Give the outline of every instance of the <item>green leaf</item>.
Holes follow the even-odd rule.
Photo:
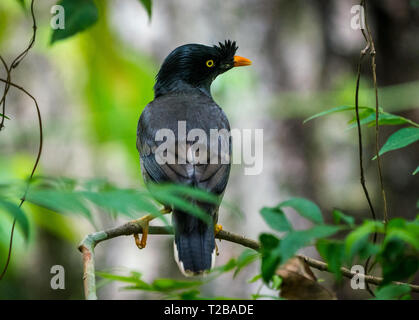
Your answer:
[[[201,281],[189,281],[177,280],[166,278],[161,278],[153,281],[152,285],[156,291],[172,291],[176,290],[187,289],[198,286],[202,285],[204,283]]]
[[[356,108],[353,106],[338,106],[322,112],[316,114],[312,116],[305,120],[304,121],[303,123],[305,123],[316,118],[331,114],[341,112],[350,110],[354,110]],[[372,109],[371,107],[359,106],[359,109]]]
[[[379,112],[379,116],[378,123],[380,125],[394,125],[409,124],[418,125],[416,124],[410,120],[400,116],[389,113],[383,112]],[[370,112],[368,116],[362,119],[360,118],[360,123],[362,127],[362,125],[375,126],[376,122],[376,115],[375,110]],[[357,127],[356,117],[350,122],[354,122],[347,129],[347,130],[352,129]]]
[[[389,241],[395,238],[402,240],[410,245],[417,250],[419,250],[419,224],[412,222],[408,222],[401,218],[395,218],[390,220],[387,226],[386,234],[386,238],[384,239],[383,244],[385,245],[387,241]]]
[[[82,214],[90,220],[92,220],[91,214],[84,201],[79,194],[70,191],[56,190],[52,190],[44,189],[46,190],[29,189],[29,190],[26,196],[27,201],[42,207],[44,207],[53,211],[61,213],[78,213]]]
[[[232,258],[226,264],[216,267],[211,270],[211,273],[218,273],[220,274],[228,272],[232,270],[237,267],[237,263],[236,259]]]
[[[64,29],[57,29],[53,31],[50,43],[52,44],[58,41],[72,36],[80,32],[85,30],[93,25],[97,22],[98,18],[98,10],[93,0],[61,0],[56,4],[64,7],[65,17],[65,25]]]
[[[318,206],[314,203],[306,199],[302,198],[292,198],[283,202],[278,205],[278,208],[289,207],[293,208],[294,209],[302,216],[310,220],[315,223],[319,224],[323,224],[323,219],[322,214]]]
[[[4,118],[9,120],[11,119],[7,116],[1,113],[0,112],[0,117],[4,117]]]
[[[115,281],[125,282],[132,283],[137,283],[140,279],[141,276],[134,274],[130,276],[125,276],[108,273],[106,272],[96,271],[95,274],[100,277],[108,279]]]
[[[196,290],[191,290],[183,292],[179,294],[179,299],[184,300],[201,300],[200,294],[199,290],[198,290],[194,289]]]
[[[282,278],[280,276],[276,275],[275,274],[272,278],[272,284],[271,288],[276,291],[279,290],[282,283]]]
[[[259,258],[260,254],[254,250],[250,249],[245,249],[242,253],[238,258],[236,264],[237,266],[235,271],[233,277],[236,277],[241,270],[253,262],[258,258]]]
[[[360,254],[365,257],[377,252],[377,247],[369,243],[368,239],[369,235],[375,232],[384,232],[384,226],[381,222],[375,221],[366,220],[363,224],[354,230],[346,237],[345,242],[345,256],[348,263],[351,264],[352,261],[356,254]]]
[[[359,118],[362,125],[362,120],[363,120],[371,116],[371,114],[375,114],[375,109],[371,108],[366,108],[368,109],[363,109],[359,110]],[[357,122],[356,112],[353,113],[355,113],[353,118],[347,123],[351,124],[356,124]],[[353,108],[354,110],[356,109],[354,108]]]
[[[260,274],[255,275],[254,277],[247,281],[249,283],[253,283],[257,281],[262,278],[262,275]]]
[[[0,206],[2,206],[5,210],[8,213],[14,218],[22,230],[25,238],[27,240],[29,236],[29,223],[26,215],[22,209],[17,205],[13,203],[0,198]]]
[[[342,278],[341,268],[344,258],[344,243],[341,241],[330,240],[324,239],[319,239],[316,244],[316,247],[319,253],[322,257],[328,264],[328,270],[334,273],[337,281],[340,281]]]
[[[212,219],[209,214],[208,214],[195,203],[190,201],[186,197],[179,195],[175,190],[177,189],[167,188],[163,188],[160,186],[150,184],[148,187],[149,190],[154,199],[165,205],[172,206],[176,207],[179,210],[181,210],[195,216],[208,224],[212,224]]]
[[[319,225],[307,230],[302,230],[294,231],[289,233],[280,241],[278,253],[279,253],[280,259],[281,264],[286,262],[289,259],[294,256],[297,251],[302,248],[310,244],[310,242],[316,239],[329,237],[333,235],[337,232],[343,228],[339,226]]]
[[[392,125],[409,124],[416,127],[419,127],[419,124],[416,123],[404,117],[385,112],[380,108],[379,113],[379,117],[378,121],[379,125]],[[374,126],[376,121],[375,108],[366,106],[359,106],[359,117],[361,125],[365,125]],[[305,123],[316,118],[323,116],[345,111],[355,110],[355,106],[338,106],[322,112],[316,114],[303,121]],[[346,129],[351,129],[357,127],[357,121],[356,116],[348,123],[352,124]]]
[[[383,249],[377,257],[377,261],[381,264],[383,276],[383,280],[382,285],[388,284],[392,281],[400,281],[406,279],[415,274],[419,267],[419,260],[418,251],[414,250],[415,251],[410,250],[404,241],[393,237],[391,240],[386,242]]]
[[[25,1],[26,0],[17,0],[17,1],[22,8],[25,9],[26,8]]]
[[[97,275],[105,279],[132,284],[131,286],[127,286],[123,289],[135,290],[139,290],[168,293],[174,291],[188,289],[202,285],[204,283],[201,281],[190,281],[178,280],[166,278],[161,278],[154,280],[150,285],[141,279],[141,274],[137,272],[131,272],[131,276],[124,276],[112,274],[104,272],[96,272]]]
[[[412,174],[412,175],[416,175],[419,171],[419,165]]]
[[[146,10],[148,15],[149,19],[151,19],[152,11],[152,0],[139,0],[142,4]]]
[[[405,285],[390,284],[385,286],[377,288],[375,292],[375,300],[390,300],[401,299],[406,298],[407,294],[408,296],[411,291],[411,289],[409,286]]]
[[[298,250],[308,245],[312,241],[319,238],[329,237],[343,228],[340,226],[319,225],[307,230],[290,231],[284,238],[280,240],[273,235],[264,233],[260,235],[259,240],[261,244],[262,264],[262,277],[265,282],[268,283],[274,274],[278,265],[282,264],[295,255]]]
[[[345,214],[341,211],[337,209],[334,209],[332,213],[334,222],[336,224],[340,224],[342,220],[344,222],[351,227],[354,227],[355,225],[355,219],[352,217]]]
[[[82,191],[78,193],[82,197],[90,201],[96,205],[110,212],[117,212],[132,218],[137,218],[140,212],[149,213],[160,218],[162,216],[160,212],[152,202],[151,199],[144,194],[133,190],[125,189],[120,189],[118,190],[113,190],[97,192],[87,191]]]
[[[383,146],[379,152],[379,156],[387,152],[405,147],[419,140],[419,128],[409,127],[399,130],[391,135]],[[376,155],[373,159],[374,160],[376,159]]]
[[[261,272],[262,270],[262,278],[267,284],[275,273],[277,267],[280,263],[280,257],[276,255],[271,253],[266,255],[262,257]]]
[[[159,192],[168,193],[176,196],[181,198],[184,197],[192,198],[192,199],[210,204],[214,204],[219,205],[220,201],[219,197],[213,194],[208,191],[183,185],[175,184],[155,184],[151,185],[152,191],[157,193]]]
[[[267,224],[273,229],[281,232],[282,231],[290,231],[293,229],[287,218],[284,213],[280,208],[281,207],[277,207],[271,208],[265,207],[261,209],[261,214]]]
[[[279,252],[278,252],[280,240],[273,235],[264,233],[259,236],[259,240],[261,244],[261,249],[262,259],[261,270],[263,280],[268,284],[270,280],[275,273],[276,269],[280,262]]]
[[[134,285],[128,288],[132,288],[139,289],[143,290],[152,291],[153,287],[149,284],[142,280],[141,279],[141,274],[137,272],[131,272],[131,276],[124,276],[112,274],[104,272],[96,272],[96,275],[105,279],[110,279],[108,280],[130,283]]]

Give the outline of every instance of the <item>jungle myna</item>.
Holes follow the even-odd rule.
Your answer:
[[[184,139],[181,135],[179,124],[183,124],[187,135],[194,129],[201,129],[209,138],[211,129],[230,131],[229,121],[223,111],[212,98],[210,87],[216,77],[234,67],[250,65],[252,61],[235,55],[238,48],[235,42],[227,41],[214,47],[198,44],[186,44],[175,49],[165,59],[157,75],[154,89],[155,99],[146,106],[139,119],[137,133],[137,148],[139,152],[142,173],[145,183],[171,183],[187,185],[208,191],[218,196],[221,201],[230,174],[230,162],[221,162],[221,155],[214,153],[208,142],[206,160],[215,157],[218,161],[204,161],[195,159],[195,152],[192,148],[193,143]],[[210,215],[213,224],[209,225],[195,216],[170,205],[166,206],[162,213],[173,212],[174,238],[174,254],[180,269],[185,275],[201,274],[211,269],[215,259],[215,232],[217,232],[218,209],[219,205],[204,203],[193,202]],[[175,159],[172,163],[163,163],[156,153],[163,141],[155,136],[163,129],[173,131],[176,148],[172,152]],[[140,218],[143,228],[143,235],[140,242],[136,236],[137,245],[142,249],[146,244],[148,224],[152,217]],[[231,142],[227,154],[231,157]]]

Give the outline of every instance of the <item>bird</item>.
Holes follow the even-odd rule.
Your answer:
[[[190,134],[191,130],[198,129],[210,136],[210,131],[214,129],[230,132],[230,126],[227,116],[211,95],[211,84],[218,76],[235,67],[252,65],[251,60],[235,55],[238,48],[235,41],[225,40],[226,42],[211,46],[194,43],[182,45],[174,49],[164,60],[157,74],[154,89],[154,98],[143,110],[138,121],[136,145],[139,153],[142,175],[146,185],[168,183],[185,185],[204,190],[213,194],[219,199],[219,203],[204,203],[191,200],[208,214],[212,223],[208,224],[197,217],[172,205],[167,205],[160,211],[164,214],[172,212],[172,220],[174,232],[174,256],[181,272],[186,276],[202,275],[208,273],[214,265],[216,249],[215,236],[223,227],[217,225],[219,207],[229,178],[231,165],[229,161],[221,161],[220,156],[207,145],[209,152],[204,158],[216,157],[218,161],[203,161],[196,158],[196,154],[190,142],[184,145],[185,157],[181,151],[181,143],[179,123],[183,122],[186,128],[186,134]],[[162,163],[157,156],[157,151],[163,142],[155,136],[162,129],[171,130],[175,137],[174,163]],[[155,217],[148,215],[138,220],[143,229],[141,241],[135,233],[136,244],[140,249],[146,246],[149,222]],[[228,160],[231,156],[231,137],[227,151]]]

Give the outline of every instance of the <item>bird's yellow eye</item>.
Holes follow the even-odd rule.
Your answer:
[[[211,59],[206,61],[206,66],[210,68],[214,66],[214,61]]]

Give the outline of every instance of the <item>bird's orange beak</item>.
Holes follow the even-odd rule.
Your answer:
[[[234,56],[234,67],[244,66],[248,66],[252,64],[252,61],[246,58],[239,56]]]

